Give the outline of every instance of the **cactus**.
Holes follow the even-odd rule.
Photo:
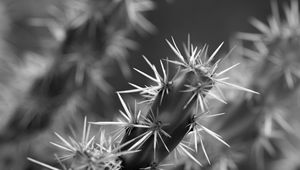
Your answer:
[[[113,135],[116,142],[119,146],[119,153],[115,153],[121,161],[121,169],[155,169],[161,164],[164,159],[170,155],[172,151],[183,153],[200,165],[202,165],[190,152],[192,143],[188,144],[183,143],[184,138],[189,138],[192,134],[194,143],[195,150],[198,151],[197,142],[201,141],[202,145],[202,149],[208,161],[209,159],[204,146],[201,133],[206,133],[227,146],[229,146],[219,135],[205,127],[199,120],[223,114],[213,114],[209,113],[207,103],[205,97],[209,96],[226,104],[221,94],[216,94],[211,91],[212,88],[219,89],[220,84],[225,85],[245,91],[254,93],[258,93],[228,82],[224,74],[238,65],[238,63],[222,71],[217,70],[219,65],[223,59],[216,60],[216,55],[223,43],[209,56],[207,46],[199,48],[190,43],[190,38],[188,38],[188,42],[184,47],[184,53],[181,52],[172,37],[172,42],[167,40],[167,42],[179,60],[171,60],[167,59],[165,62],[175,64],[179,69],[173,77],[169,80],[169,71],[165,69],[162,61],[160,62],[163,75],[159,74],[157,69],[145,56],[144,58],[154,73],[154,77],[136,69],[135,70],[156,83],[155,85],[142,87],[134,84],[130,84],[136,89],[117,92],[124,110],[120,112],[123,117],[116,120],[118,121],[111,121],[89,122],[92,124],[103,126],[121,126]],[[121,93],[131,93],[138,92],[146,99],[141,102],[146,102],[149,108],[146,114],[139,111],[132,112],[121,97]],[[65,150],[69,149],[76,153],[78,149],[74,148],[66,141],[62,137],[58,136],[66,146],[55,145]],[[78,167],[84,167],[87,169],[101,169],[80,161]],[[84,146],[84,141],[79,144]],[[73,160],[78,156],[72,156]],[[85,152],[79,149],[80,153]],[[89,159],[93,160],[93,155]]]
[[[127,60],[131,50],[136,49],[138,44],[134,40],[137,35],[144,35],[157,30],[144,16],[144,13],[154,8],[154,0],[65,0],[63,1],[36,1],[36,3],[47,4],[47,17],[31,18],[26,21],[28,28],[47,30],[50,37],[35,42],[40,45],[37,50],[15,47],[16,53],[21,60],[11,59],[1,56],[1,88],[1,99],[5,102],[0,109],[6,116],[1,116],[0,145],[0,157],[6,156],[0,162],[0,167],[7,169],[36,169],[43,168],[55,170],[146,170],[180,169],[189,170],[195,169],[218,170],[255,169],[297,169],[299,153],[299,121],[296,120],[299,100],[299,82],[300,75],[299,52],[299,5],[297,0],[291,0],[291,4],[284,6],[282,11],[274,0],[271,4],[272,16],[267,19],[267,24],[257,19],[252,19],[251,23],[259,33],[237,33],[234,39],[240,44],[226,55],[217,54],[223,46],[223,42],[211,53],[206,45],[198,47],[191,43],[190,35],[182,47],[177,45],[173,37],[165,41],[174,57],[160,60],[158,66],[153,64],[150,58],[142,57],[153,73],[150,74],[139,68],[133,68],[136,72],[145,77],[150,84],[128,83],[134,89],[113,91],[115,87],[110,85],[110,79],[114,78],[109,72],[116,68],[126,78],[130,77],[131,70]],[[78,127],[78,114],[84,115],[83,127],[81,135],[74,129],[66,129],[68,125]],[[13,164],[16,159],[19,167],[7,168],[1,164]],[[56,150],[55,160],[50,161],[49,156],[54,152],[53,145]],[[46,147],[40,139],[50,141],[51,147]],[[56,131],[51,137],[43,131]],[[4,26],[0,32],[7,32],[9,26]],[[245,80],[239,86],[231,82]],[[242,71],[236,71],[238,65],[242,65]],[[12,161],[8,154],[17,155]],[[123,108],[116,113],[115,111],[118,105]],[[15,36],[10,33],[4,40]],[[229,60],[237,55],[242,58]],[[112,102],[115,97],[120,102]],[[0,5],[9,3],[0,1]]]

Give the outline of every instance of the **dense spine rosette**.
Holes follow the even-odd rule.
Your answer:
[[[137,152],[136,150],[126,151],[119,151],[130,142],[120,145],[113,137],[107,135],[104,130],[100,130],[98,135],[91,136],[91,126],[87,124],[87,120],[85,117],[83,131],[81,140],[77,140],[76,138],[69,137],[68,139],[63,137],[57,133],[54,134],[60,139],[60,143],[49,142],[52,144],[62,150],[63,154],[59,156],[56,156],[57,161],[61,164],[64,170],[108,170],[117,170],[121,169],[121,164],[122,162],[119,156],[132,153]],[[59,169],[38,161],[31,158],[27,159],[31,161],[52,170],[59,170]],[[99,140],[95,139],[99,137]]]

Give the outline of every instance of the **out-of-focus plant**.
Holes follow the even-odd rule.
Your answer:
[[[55,129],[62,129],[65,134],[70,123],[77,124],[76,120],[82,112],[92,117],[112,119],[112,98],[113,88],[108,81],[114,77],[114,73],[121,72],[120,76],[130,77],[130,70],[126,60],[131,51],[136,49],[138,45],[135,41],[136,37],[155,32],[155,27],[143,16],[149,11],[155,8],[153,0],[63,0],[37,1],[25,0],[23,1],[1,1],[1,13],[6,14],[0,21],[8,28],[1,26],[1,53],[5,44],[12,54],[1,54],[1,94],[0,165],[0,169],[26,169],[29,165],[25,155],[42,155],[44,149],[50,150],[46,141],[51,139],[51,135],[45,136],[45,131]],[[23,9],[28,10],[28,8],[34,9],[33,15],[22,15]],[[47,161],[47,155],[43,155],[43,161]],[[30,36],[28,32],[33,31],[35,36]],[[10,23],[5,25],[5,16]],[[43,147],[41,143],[46,143]],[[2,41],[6,40],[10,43]],[[14,163],[16,159],[18,163]]]
[[[232,146],[229,150],[221,147],[214,152],[223,153],[215,156],[216,164],[222,165],[223,155],[228,159],[227,163],[219,167],[223,169],[273,169],[271,165],[285,155],[287,147],[296,147],[292,145],[298,143],[297,132],[292,128],[291,118],[294,114],[293,112],[298,106],[299,87],[300,69],[300,53],[299,49],[300,43],[300,34],[299,5],[297,0],[292,0],[290,5],[283,6],[284,17],[280,14],[277,2],[273,1],[271,5],[273,14],[268,19],[266,24],[256,19],[252,19],[251,24],[261,33],[238,33],[237,36],[245,45],[240,49],[247,58],[248,62],[251,66],[247,71],[251,73],[247,87],[260,93],[262,95],[246,96],[231,100],[228,105],[223,106],[220,110],[230,113],[227,117],[215,123],[215,127]],[[233,155],[238,152],[240,160],[226,155]]]
[[[47,65],[44,72],[35,77],[32,81],[27,94],[21,102],[16,106],[7,123],[5,128],[1,131],[0,136],[1,142],[7,142],[29,136],[42,129],[46,129],[49,125],[54,115],[65,105],[71,100],[77,99],[77,104],[73,107],[83,107],[88,104],[83,110],[91,108],[94,101],[98,101],[109,102],[107,95],[112,92],[112,88],[107,81],[106,77],[110,76],[113,70],[108,69],[116,60],[122,73],[126,76],[130,75],[126,60],[128,54],[128,50],[132,50],[136,48],[137,44],[131,39],[135,30],[140,33],[152,32],[155,28],[148,20],[144,18],[143,13],[153,9],[154,5],[153,1],[147,0],[140,1],[134,0],[105,0],[103,1],[91,0],[62,1],[55,5],[49,6],[49,12],[51,16],[47,18],[31,18],[28,22],[32,25],[38,27],[45,27],[51,32],[55,40],[56,48],[48,55],[53,56],[54,61],[50,60]],[[81,103],[84,101],[89,101],[92,103]],[[86,112],[99,112],[97,111],[89,110]]]

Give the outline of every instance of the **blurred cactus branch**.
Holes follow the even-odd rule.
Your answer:
[[[299,66],[299,43],[299,30],[300,26],[299,15],[299,5],[297,0],[292,0],[290,6],[285,6],[284,10],[285,18],[281,19],[279,13],[277,1],[273,1],[271,5],[273,14],[268,19],[268,25],[256,19],[252,19],[251,23],[260,33],[238,33],[239,40],[250,42],[251,46],[241,48],[244,55],[252,59],[253,67],[251,78],[248,87],[260,93],[262,95],[239,98],[239,101],[232,100],[229,104],[220,109],[230,113],[225,119],[216,123],[216,127],[224,134],[224,138],[232,144],[243,144],[249,147],[243,147],[244,159],[238,163],[239,167],[244,165],[258,169],[265,169],[269,164],[273,160],[279,159],[284,152],[281,145],[291,145],[290,141],[286,140],[287,136],[294,136],[295,133],[291,125],[286,121],[290,114],[287,107],[291,107],[288,103],[291,98],[296,95],[300,85]]]
[[[105,65],[111,64],[111,60],[118,60],[124,74],[128,75],[128,67],[126,64],[127,51],[136,47],[135,42],[127,37],[132,33],[133,28],[128,17],[128,5],[134,5],[139,2],[123,0],[121,1],[94,1],[80,2],[85,7],[82,9],[85,13],[79,13],[77,18],[72,18],[63,22],[59,29],[63,29],[64,35],[63,41],[57,40],[61,44],[54,54],[55,58],[53,64],[44,75],[34,80],[33,84],[24,100],[15,109],[5,129],[1,131],[0,136],[1,142],[7,142],[32,136],[34,134],[47,128],[51,123],[52,119],[60,108],[73,96],[77,94],[84,96],[89,91],[95,91],[92,93],[101,93],[99,96],[107,95],[112,89],[105,79],[107,73],[104,69]],[[72,1],[68,1],[67,8],[75,7]],[[95,100],[100,100],[107,101],[107,97],[99,98]],[[152,8],[145,8],[146,11]],[[142,10],[136,12],[145,12]],[[54,29],[50,26],[49,29]]]

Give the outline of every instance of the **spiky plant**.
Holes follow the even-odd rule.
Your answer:
[[[85,116],[81,140],[75,138],[69,137],[67,140],[57,133],[54,134],[60,139],[60,143],[50,142],[55,146],[64,151],[65,153],[61,155],[56,155],[56,158],[64,170],[70,169],[77,170],[83,170],[87,169],[92,170],[103,170],[107,169],[114,170],[119,170],[121,167],[121,161],[119,158],[119,156],[136,152],[135,150],[131,151],[119,151],[123,147],[127,145],[125,144],[121,145],[115,141],[115,139],[111,137],[106,135],[104,130],[100,129],[99,134],[97,135],[91,136],[91,125],[87,123],[87,119]],[[41,165],[52,170],[59,170],[56,168],[28,157],[28,160]],[[98,140],[95,139],[98,138]]]
[[[178,68],[176,74],[170,78],[169,71],[164,65],[162,61],[160,62],[162,75],[160,75],[157,68],[144,56],[145,60],[154,73],[154,77],[137,69],[134,69],[154,82],[156,84],[143,87],[134,84],[130,84],[136,89],[118,92],[119,98],[123,107],[124,111],[120,111],[122,117],[114,121],[89,122],[92,124],[103,126],[110,126],[119,127],[112,135],[116,138],[115,142],[120,144],[119,152],[124,153],[131,153],[120,155],[116,154],[122,163],[120,164],[123,170],[154,169],[159,169],[169,164],[162,164],[163,160],[173,153],[178,156],[178,154],[184,155],[194,160],[197,164],[202,165],[192,153],[198,150],[197,142],[201,141],[201,148],[208,162],[210,161],[203,142],[203,134],[207,134],[229,147],[222,137],[206,127],[200,120],[224,114],[213,114],[208,111],[208,104],[205,98],[209,96],[224,103],[226,103],[222,97],[223,96],[219,86],[224,85],[248,92],[256,93],[256,92],[228,82],[229,77],[224,77],[225,73],[237,66],[237,64],[219,72],[218,67],[224,59],[217,59],[216,55],[223,43],[209,56],[207,46],[200,48],[193,45],[188,37],[188,42],[184,46],[184,51],[181,53],[173,38],[171,42],[167,40],[168,45],[169,45],[177,58],[177,60],[165,60],[165,62],[175,64]],[[147,104],[148,111],[144,113],[135,109],[133,113],[121,96],[121,93],[134,93],[138,93],[145,98],[142,102]],[[219,94],[213,93],[211,89],[219,89]],[[69,145],[66,141],[65,144]]]
[[[190,146],[183,143],[185,137],[189,138],[189,135],[193,135],[195,143],[202,141],[202,137],[201,133],[206,133],[228,146],[228,145],[219,135],[205,127],[199,120],[222,114],[213,114],[209,113],[207,103],[204,97],[209,96],[226,103],[222,97],[222,93],[219,89],[219,94],[216,94],[211,91],[212,88],[220,89],[218,85],[226,85],[250,92],[257,93],[253,91],[233,84],[226,81],[228,78],[222,75],[236,66],[237,64],[230,67],[222,71],[218,71],[218,66],[223,59],[214,60],[219,49],[221,48],[222,44],[209,56],[207,52],[207,46],[199,48],[190,43],[190,37],[184,48],[183,54],[177,46],[173,38],[171,42],[167,40],[167,42],[179,60],[166,60],[166,62],[174,64],[178,66],[178,71],[170,80],[168,74],[161,61],[161,68],[163,76],[159,75],[157,68],[145,59],[154,72],[154,77],[135,69],[143,75],[154,81],[157,85],[151,86],[141,87],[134,85],[137,89],[126,91],[124,93],[138,92],[147,98],[144,99],[150,104],[149,109],[145,116],[140,120],[142,125],[147,125],[147,128],[134,127],[124,135],[122,142],[126,142],[135,138],[139,138],[135,144],[127,148],[131,149],[136,148],[143,150],[132,155],[122,156],[124,169],[135,169],[159,164],[176,148],[180,150],[200,165],[202,164],[189,153]],[[209,160],[202,142],[202,149],[208,161]],[[194,149],[197,151],[197,144]],[[99,121],[97,124],[102,125]]]

